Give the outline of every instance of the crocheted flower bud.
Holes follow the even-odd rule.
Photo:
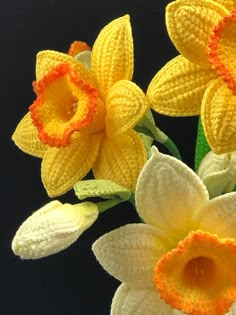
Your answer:
[[[96,204],[89,202],[85,202],[77,205],[63,204],[58,201],[52,201],[32,214],[19,228],[12,242],[12,249],[14,253],[24,259],[36,259],[48,256],[56,253],[66,248],[76,241],[80,235],[94,223],[98,216],[98,210]]]
[[[218,196],[224,193],[232,191],[236,183],[236,152],[224,154],[217,155],[211,151],[203,158],[201,162],[198,170],[198,174],[206,186],[209,192],[211,198]]]

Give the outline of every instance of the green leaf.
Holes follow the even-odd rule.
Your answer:
[[[97,179],[93,179],[95,180],[86,180],[78,181],[74,186],[75,193],[78,198],[78,199],[82,200],[86,198],[93,197],[100,197],[106,199],[116,199],[118,198],[123,201],[128,200],[131,192],[126,188],[115,183],[109,180]]]
[[[206,139],[203,128],[201,120],[201,119],[199,116],[198,127],[197,138],[195,152],[195,170],[197,170],[199,166],[201,161],[207,153],[211,150]]]

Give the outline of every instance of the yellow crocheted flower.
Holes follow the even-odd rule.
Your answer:
[[[168,5],[166,11],[166,24],[169,35],[175,46],[181,55],[173,59],[162,68],[153,79],[149,86],[147,93],[152,104],[151,105],[153,109],[160,113],[172,116],[188,116],[201,114],[204,131],[208,142],[213,151],[217,154],[229,152],[236,150],[236,44],[235,36],[236,30],[236,0],[219,0],[215,1],[207,0],[177,0]]]
[[[33,87],[38,96],[30,107],[30,111],[17,126],[13,139],[18,147],[27,153],[42,158],[42,180],[47,191],[50,196],[60,195],[71,189],[74,184],[85,176],[92,167],[96,178],[108,179],[128,188],[133,191],[135,186],[138,175],[146,160],[146,153],[144,145],[140,137],[132,128],[142,119],[149,107],[148,99],[140,88],[131,81],[133,73],[133,41],[128,14],[113,21],[104,27],[98,36],[91,51],[87,44],[80,42],[73,42],[68,54],[61,53],[54,51],[42,51],[37,55],[36,70],[36,81]]]
[[[215,314],[219,315],[228,314],[235,314],[236,308],[236,278],[236,192],[229,193],[210,200],[205,186],[198,176],[182,162],[170,156],[159,153],[157,149],[153,146],[151,158],[145,165],[138,179],[136,191],[136,202],[138,213],[147,224],[129,224],[115,230],[103,236],[94,243],[93,250],[98,260],[105,269],[119,280],[123,282],[116,292],[111,307],[111,314],[163,314],[167,315],[180,314],[203,315]]]

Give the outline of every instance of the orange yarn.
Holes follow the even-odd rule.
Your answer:
[[[78,77],[77,71],[67,64],[59,64],[49,72],[39,81],[34,86],[35,90],[38,94],[37,98],[30,107],[31,116],[34,124],[37,127],[39,135],[39,139],[44,143],[55,147],[67,146],[70,142],[70,136],[74,131],[78,131],[93,122],[95,118],[97,107],[97,101],[98,97],[96,88]],[[60,100],[56,103],[50,98],[50,94],[52,91],[48,92],[49,87],[54,84],[54,90],[57,89],[56,84],[61,79],[65,80],[66,83],[63,87],[65,90],[67,104],[62,103],[60,107]],[[81,98],[81,99],[75,97],[70,89],[71,82]],[[48,120],[53,114],[51,126]],[[62,85],[57,85],[60,90]],[[76,115],[78,110],[79,114]]]
[[[83,51],[90,50],[92,49],[87,45],[87,43],[80,41],[74,41],[70,46],[69,51],[68,49],[68,54],[74,57],[75,56],[79,53]]]
[[[211,61],[212,66],[217,72],[222,77],[234,94],[236,94],[236,81],[235,74],[233,74],[229,67],[229,65],[225,64],[221,57],[220,56],[221,51],[220,50],[220,42],[222,39],[224,31],[227,31],[227,27],[229,27],[234,23],[236,23],[236,7],[232,12],[230,16],[226,16],[218,23],[214,29],[212,35],[211,33],[210,39],[208,45],[209,50],[208,55],[210,63]]]

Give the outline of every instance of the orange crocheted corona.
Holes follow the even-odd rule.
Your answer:
[[[191,315],[210,315],[208,314],[222,315],[228,312],[231,306],[236,300],[236,241],[233,239],[219,238],[218,236],[202,231],[189,232],[190,233],[176,248],[170,251],[159,260],[155,268],[155,273],[154,280],[159,293],[166,303],[170,304],[173,308],[181,310],[185,313]]]
[[[77,71],[72,67],[67,64],[59,64],[44,76],[41,80],[36,83],[34,87],[38,97],[30,107],[31,116],[34,124],[37,127],[39,139],[44,143],[55,147],[67,146],[70,142],[70,138],[72,133],[88,126],[94,121],[97,109],[98,97],[96,88],[78,77]]]
[[[90,50],[92,49],[87,45],[87,43],[80,41],[74,41],[70,46],[69,51],[68,49],[68,54],[74,57],[75,56],[79,53],[83,51]]]
[[[225,17],[217,24],[212,33],[208,45],[209,50],[208,52],[208,56],[213,68],[217,71],[218,74],[222,77],[234,94],[236,94],[236,63],[235,59],[236,47],[235,39],[236,33],[236,7],[231,13],[231,15]]]

